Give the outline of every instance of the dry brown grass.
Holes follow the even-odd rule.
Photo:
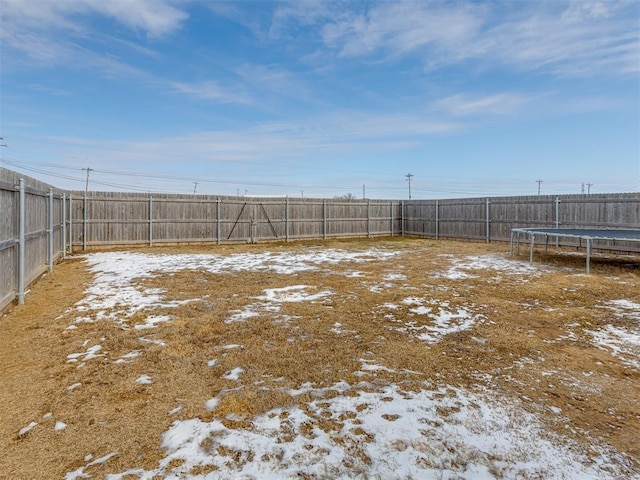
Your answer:
[[[202,271],[186,271],[143,280],[144,286],[164,288],[169,299],[204,299],[153,314],[169,313],[174,319],[149,332],[167,345],[140,344],[140,330],[116,328],[110,321],[79,325],[78,331],[64,330],[78,313],[66,311],[81,299],[91,277],[81,259],[70,259],[34,286],[25,305],[14,307],[0,319],[0,376],[2,405],[0,477],[14,479],[55,478],[86,464],[85,455],[97,457],[116,450],[120,455],[85,471],[96,476],[137,466],[152,469],[163,456],[159,439],[174,420],[200,417],[204,422],[218,417],[230,428],[248,426],[253,416],[296,403],[303,408],[311,398],[307,392],[293,397],[290,392],[308,381],[316,388],[326,388],[327,399],[338,394],[330,388],[341,380],[353,384],[366,380],[376,385],[397,384],[406,391],[424,389],[424,382],[482,390],[488,388],[507,397],[516,398],[545,421],[549,429],[585,444],[589,437],[598,438],[640,463],[640,373],[583,338],[566,339],[568,324],[577,332],[618,321],[611,312],[595,306],[606,300],[623,298],[640,304],[640,273],[637,259],[593,258],[591,276],[582,276],[584,259],[566,255],[536,254],[536,264],[552,263],[569,269],[525,276],[526,283],[494,279],[482,271],[475,279],[451,280],[433,275],[450,265],[451,255],[506,254],[509,246],[446,241],[403,240],[361,241],[327,242],[321,246],[358,250],[373,246],[405,252],[398,260],[336,265],[331,275],[324,271],[282,275],[264,273],[212,274]],[[446,336],[433,346],[395,328],[408,319],[419,321],[401,301],[411,295],[448,303],[450,310],[470,305],[486,319],[471,329]],[[316,302],[284,303],[276,319],[268,311],[245,322],[226,323],[230,311],[242,309],[267,289],[296,284],[334,292],[333,296]],[[198,251],[224,254],[248,251],[302,251],[320,243],[310,243],[147,250],[153,253]],[[99,343],[109,355],[88,361],[82,368],[67,362],[67,355]],[[320,428],[329,433],[339,431],[340,421],[306,410]],[[393,269],[408,278],[375,293],[370,289]],[[361,373],[363,360],[370,360],[391,370]],[[137,349],[144,353],[129,363],[117,364],[113,361]],[[237,366],[245,370],[236,382],[222,377]],[[20,438],[17,432],[32,420],[41,424]],[[204,403],[215,396],[220,401],[213,412],[204,408]],[[62,433],[52,430],[56,418],[69,424]],[[139,386],[134,380],[147,373],[154,383]],[[549,407],[561,408],[566,421],[560,423]],[[337,273],[357,269],[364,277],[352,278]],[[143,322],[149,311],[128,320],[130,325]],[[355,448],[354,458],[366,463],[366,456]],[[400,308],[391,312],[382,305],[393,302]],[[228,344],[241,344],[241,348],[223,349]],[[82,383],[82,387],[67,390],[73,383]],[[206,365],[210,359],[218,360],[212,368]],[[341,334],[331,331],[340,322]],[[180,405],[180,413],[167,413]],[[42,419],[50,411],[53,419]],[[392,313],[396,322],[385,316]]]

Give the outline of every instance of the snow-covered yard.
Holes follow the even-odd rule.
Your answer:
[[[175,345],[171,328],[189,324],[181,312],[202,307],[198,323],[209,317],[220,343],[208,343],[199,360],[190,363],[194,375],[216,379],[208,394],[175,396],[167,406],[163,434],[145,440],[160,452],[153,462],[130,458],[127,443],[98,452],[89,443],[63,475],[66,480],[103,477],[108,479],[329,478],[429,479],[550,478],[639,478],[638,463],[597,432],[573,421],[568,407],[545,395],[561,383],[566,392],[608,388],[611,372],[596,373],[587,364],[576,380],[574,370],[548,364],[546,352],[528,344],[526,356],[507,351],[498,340],[503,318],[543,312],[555,325],[542,344],[570,349],[583,344],[621,366],[637,382],[640,372],[640,297],[594,299],[594,307],[577,305],[570,287],[558,290],[565,296],[553,305],[536,293],[550,277],[583,293],[591,288],[581,271],[530,264],[497,252],[462,255],[428,251],[427,247],[404,248],[369,243],[341,248],[302,247],[228,253],[175,253],[107,252],[86,254],[83,258],[94,276],[81,299],[60,318],[67,323],[63,336],[77,347],[64,358],[74,382],[60,387],[69,397],[91,386],[86,373],[94,364],[102,369],[117,368],[120,376],[148,403],[159,402],[158,393],[172,387],[147,357],[160,358]],[[313,377],[303,382],[304,371],[292,379],[254,353],[255,344],[274,355],[301,344],[307,356],[318,355]],[[84,427],[54,411],[25,423],[18,436],[25,439],[37,429],[53,428],[59,437]],[[285,400],[263,409],[247,406],[243,410],[228,403],[249,391],[257,398],[276,394]],[[207,278],[234,278],[242,284],[244,275],[261,275],[255,286],[240,285],[235,292],[207,286]],[[489,285],[518,289],[522,297],[496,300],[476,292]],[[138,344],[116,349],[105,328],[130,335]],[[537,326],[525,322],[513,327],[521,343],[538,336]],[[285,333],[251,344],[246,333],[275,328]],[[585,307],[585,322],[566,322],[570,309]],[[407,342],[407,353],[384,349]],[[419,362],[406,357],[424,351],[426,356]],[[484,355],[496,357],[496,363],[482,364]],[[366,321],[377,331],[370,340]],[[359,305],[358,318],[356,322],[352,305]],[[189,282],[185,284],[182,275],[196,275]],[[455,364],[440,372],[442,362]],[[333,364],[332,355],[347,360]]]

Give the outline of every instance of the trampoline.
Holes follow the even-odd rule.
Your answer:
[[[562,238],[577,238],[586,242],[586,271],[590,274],[590,261],[592,245],[593,240],[605,240],[614,241],[618,240],[640,243],[640,230],[608,229],[580,229],[546,228],[516,228],[511,230],[510,254],[513,254],[514,237],[516,241],[518,254],[519,252],[520,234],[524,234],[530,236],[530,264],[533,264],[534,244],[535,238],[543,236],[545,239],[545,247],[548,247],[548,238],[552,237],[557,239]]]

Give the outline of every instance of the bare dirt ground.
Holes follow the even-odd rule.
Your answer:
[[[594,438],[626,455],[631,471],[640,471],[640,370],[609,349],[596,346],[590,333],[605,324],[615,325],[628,320],[602,305],[620,299],[640,304],[640,260],[636,257],[594,256],[591,275],[584,275],[584,258],[568,252],[550,255],[536,251],[535,269],[516,280],[471,267],[466,278],[442,275],[459,258],[489,254],[508,259],[508,245],[444,241],[389,239],[232,246],[139,249],[135,252],[162,254],[194,252],[227,255],[245,252],[301,252],[318,246],[349,251],[372,247],[402,253],[398,258],[357,264],[358,276],[343,274],[354,265],[336,264],[333,273],[309,271],[277,276],[263,271],[221,275],[201,270],[185,270],[138,280],[140,288],[156,288],[172,300],[202,299],[152,312],[173,317],[158,327],[163,343],[140,344],[140,328],[117,328],[109,321],[79,324],[76,330],[67,329],[79,312],[73,306],[84,298],[93,277],[83,257],[77,256],[62,263],[33,286],[24,305],[13,307],[0,318],[0,405],[0,479],[60,479],[83,464],[87,452],[119,451],[117,458],[88,467],[84,472],[101,479],[107,471],[123,471],[134,465],[151,470],[163,456],[159,440],[175,419],[220,417],[228,428],[244,428],[253,417],[277,407],[310,400],[303,393],[293,398],[287,391],[304,385],[329,386],[341,381],[357,383],[364,359],[371,358],[387,367],[375,372],[375,382],[400,384],[404,390],[418,390],[425,381],[481,392],[488,389],[522,402],[524,408],[540,417],[549,431],[573,439],[588,452]],[[438,299],[431,308],[470,309],[481,319],[469,328],[446,335],[433,344],[410,333],[420,331],[422,318],[406,299],[411,296]],[[331,299],[283,304],[279,322],[268,321],[263,311],[247,321],[229,322],[230,312],[242,312],[267,290],[293,285],[314,285],[314,292],[332,291]],[[143,348],[145,353],[131,362],[115,363],[102,356],[78,368],[68,355],[87,350],[86,338],[96,338],[112,360]],[[243,389],[230,389],[224,374],[243,364]],[[204,375],[203,368],[221,345],[240,344],[245,348],[228,349]],[[225,390],[214,412],[203,408],[204,401]],[[127,319],[127,326],[143,325],[149,310]],[[390,265],[404,280],[385,284]],[[318,420],[320,427],[330,430],[335,419]],[[135,381],[145,374],[154,379],[149,386]],[[64,430],[53,428],[58,418],[67,423]],[[39,426],[19,434],[30,422]],[[178,405],[182,408],[173,416],[166,415]]]

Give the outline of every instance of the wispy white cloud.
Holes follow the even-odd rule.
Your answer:
[[[24,31],[17,27],[9,23],[4,22],[0,31],[0,40],[3,44],[5,59],[8,54],[10,49],[17,52],[15,63],[34,65],[40,67],[48,67],[59,64],[72,62],[74,55],[74,45],[66,41],[53,41],[46,35],[29,31]]]
[[[466,94],[458,94],[435,101],[432,108],[437,111],[442,111],[454,116],[500,115],[504,115],[512,113],[524,105],[535,99],[537,97],[511,93],[501,93],[492,95],[479,97]]]
[[[139,29],[152,36],[160,36],[177,30],[188,17],[186,11],[176,7],[173,2],[162,0],[137,0],[133,2],[129,0],[110,0],[108,1],[88,1],[88,4],[98,12],[110,17],[123,24],[133,29]]]
[[[132,30],[139,30],[151,37],[167,34],[179,29],[189,15],[181,8],[186,4],[167,0],[112,0],[108,1],[76,0],[55,1],[51,0],[3,0],[1,38],[6,52],[10,52],[12,57],[10,65],[25,64],[31,67],[61,67],[91,71],[109,79],[140,82],[162,91],[209,100],[218,103],[251,104],[249,96],[232,88],[226,88],[212,80],[197,82],[180,82],[154,74],[110,51],[126,50],[150,58],[158,58],[158,53],[144,45],[97,30],[90,30],[85,16],[96,14],[109,18]]]
[[[194,97],[213,101],[217,103],[233,103],[250,105],[254,102],[248,95],[234,89],[226,88],[214,81],[210,80],[200,82],[196,82],[158,81],[159,85],[165,83],[172,91]]]
[[[640,35],[637,19],[640,14],[640,3],[607,2],[598,4],[599,9],[576,8],[572,3],[564,12],[536,12],[523,19],[510,19],[487,30],[470,51],[470,56],[489,59],[524,70],[545,70],[561,76],[576,76],[628,74],[640,71]]]
[[[378,153],[383,150],[401,152],[406,149],[423,143],[432,137],[452,132],[460,128],[459,124],[418,114],[412,115],[394,113],[382,114],[378,113],[345,111],[296,121],[265,122],[248,127],[230,130],[211,130],[179,136],[135,141],[122,141],[75,137],[49,137],[41,141],[48,146],[49,151],[65,152],[64,157],[72,155],[91,159],[94,164],[106,167],[129,169],[132,161],[141,168],[148,165],[160,169],[173,165],[178,160],[186,165],[217,165],[267,162],[303,164],[310,161],[336,162],[354,153]]]
[[[274,13],[272,28],[280,37],[286,37],[286,28],[293,32],[301,26],[312,26],[317,30],[325,49],[342,58],[375,58],[392,61],[398,57],[409,55],[421,57],[428,68],[435,69],[472,60],[482,62],[484,68],[504,66],[526,71],[544,70],[557,75],[583,76],[637,73],[640,69],[640,36],[637,19],[640,14],[640,4],[636,2],[532,2],[524,4],[492,4],[434,1],[429,2],[400,1],[396,2],[367,2],[350,9],[313,3],[305,10],[306,1],[294,7],[288,4]]]
[[[102,34],[91,30],[85,18],[92,14],[97,14],[111,19],[132,30],[142,32],[151,37],[158,37],[172,32],[178,29],[188,17],[187,13],[166,0],[138,0],[134,1],[120,0],[99,1],[89,0],[2,0],[0,38],[3,44],[4,54],[15,53],[13,57],[18,58],[19,62],[41,67],[78,64],[78,57],[87,57],[87,44],[97,38]],[[120,43],[135,51],[148,55],[153,54],[150,49],[121,40]]]
[[[315,101],[313,88],[298,74],[279,65],[264,65],[245,62],[233,68],[233,72],[237,75],[240,82],[262,99],[261,103],[266,109],[268,101],[266,95],[274,95],[279,99],[284,98],[311,102]],[[282,102],[277,102],[280,106]]]
[[[85,0],[2,0],[2,13],[3,21],[32,28],[48,29],[52,28],[79,31],[85,30],[81,22],[77,21],[76,16],[95,13],[107,16],[119,23],[133,29],[138,29],[151,36],[156,36],[169,33],[180,27],[188,15],[184,10],[177,7],[177,2],[165,0],[111,0],[107,1]]]
[[[340,18],[348,12],[347,5],[339,2],[331,2],[323,0],[310,0],[302,2],[294,0],[280,2],[274,9],[268,29],[268,37],[272,39],[289,39],[295,36],[295,33],[299,31],[300,27],[307,28],[317,28],[324,23],[330,20]]]
[[[466,44],[474,38],[482,25],[485,9],[472,5],[450,4],[437,2],[378,2],[365,12],[354,12],[337,21],[328,23],[322,29],[322,39],[328,47],[336,50],[339,56],[354,57],[380,52],[386,55],[401,55],[428,47],[433,49],[450,51]]]

